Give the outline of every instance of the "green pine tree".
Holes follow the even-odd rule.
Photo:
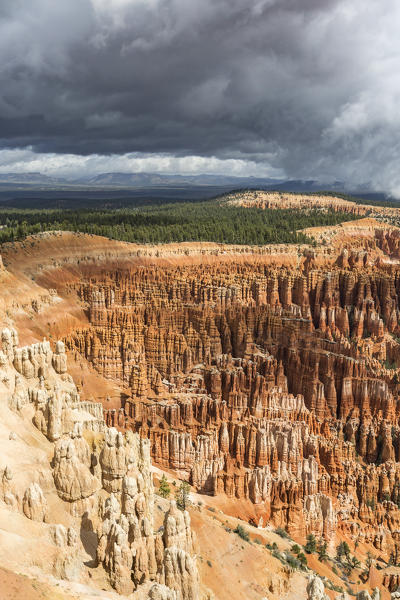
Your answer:
[[[323,562],[328,560],[329,557],[327,551],[327,542],[321,539],[318,544],[317,549],[318,557],[319,561]]]
[[[317,541],[314,535],[313,534],[309,534],[308,536],[307,534],[307,542],[305,546],[304,545],[304,550],[309,554],[316,552],[317,548]]]
[[[189,505],[190,500],[189,502],[190,485],[186,482],[182,482],[177,491],[175,495],[177,506],[182,511],[186,510],[188,505]]]
[[[162,498],[167,498],[170,496],[171,490],[166,477],[167,476],[163,475],[160,482],[159,486],[158,493]]]

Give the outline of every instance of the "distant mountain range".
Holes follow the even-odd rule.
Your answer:
[[[49,177],[39,172],[35,172],[17,173],[12,172],[8,173],[0,173],[0,184],[7,183],[16,185],[21,184],[30,184],[41,185],[61,183],[66,182],[66,180],[62,178]]]
[[[208,174],[194,175],[188,175],[148,173],[135,173],[113,172],[71,179],[48,176],[39,172],[12,173],[0,173],[0,184],[23,185],[64,186],[69,185],[74,186],[105,187],[103,186],[129,188],[167,186],[214,186],[239,185],[243,184],[250,185],[272,185],[276,182],[280,183],[282,181],[269,178],[241,177]]]
[[[237,185],[243,182],[252,182],[256,185],[259,183],[270,185],[274,183],[275,179],[266,179],[249,177],[249,178],[207,174],[195,175],[171,175],[152,173],[105,173],[90,177],[85,177],[73,182],[76,184],[81,184],[93,186],[103,186],[132,187],[181,186],[206,185],[204,186],[227,185]]]
[[[386,194],[372,192],[368,185],[360,186],[348,186],[342,180],[329,183],[312,180],[294,180],[253,177],[241,177],[225,175],[204,174],[194,175],[112,172],[82,177],[75,179],[50,176],[37,172],[19,173],[0,173],[0,202],[5,196],[9,198],[16,194],[37,196],[42,193],[93,195],[131,194],[136,195],[140,194],[149,197],[160,197],[169,196],[193,198],[210,197],[235,189],[248,188],[258,188],[268,190],[305,192],[325,191],[346,192],[350,194],[366,197],[386,198]]]

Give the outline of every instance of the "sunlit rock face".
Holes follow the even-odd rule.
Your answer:
[[[127,394],[119,409],[105,410],[106,424],[123,432],[132,430],[149,439],[152,458],[159,466],[173,469],[202,492],[252,500],[264,518],[297,534],[315,533],[332,540],[339,530],[397,553],[396,531],[400,523],[398,478],[400,474],[400,440],[397,372],[394,367],[400,355],[398,342],[400,279],[396,269],[379,261],[366,250],[345,250],[331,258],[329,267],[310,252],[299,258],[298,268],[255,260],[226,261],[215,259],[204,264],[182,259],[180,263],[93,270],[89,277],[71,287],[88,308],[90,326],[76,331],[64,339],[68,350],[82,354],[103,376],[122,385]],[[119,491],[123,482],[117,438],[106,445],[101,459],[103,483],[110,492]],[[377,233],[372,244],[375,251],[398,255],[398,235]]]
[[[101,405],[81,400],[72,378],[67,371],[68,366],[64,343],[59,340],[53,348],[47,341],[20,348],[16,329],[4,328],[0,333],[0,400],[3,416],[7,414],[19,431],[9,433],[10,444],[26,438],[33,448],[23,446],[25,454],[12,453],[13,469],[8,465],[0,469],[0,508],[10,511],[10,518],[25,518],[43,528],[34,530],[33,539],[40,534],[35,562],[45,573],[70,581],[81,581],[86,556],[83,541],[87,532],[95,547],[95,558],[116,591],[122,594],[137,592],[139,599],[200,600],[202,596],[197,566],[194,535],[191,530],[189,513],[178,510],[173,500],[165,513],[163,531],[154,532],[154,495],[149,441],[130,431],[123,433],[105,425]],[[27,466],[28,456],[32,451],[34,468]],[[44,543],[43,559],[39,558]]]

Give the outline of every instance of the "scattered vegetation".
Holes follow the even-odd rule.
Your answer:
[[[300,553],[296,556],[295,556],[289,552],[285,552],[285,560],[288,566],[293,570],[303,570],[307,565],[307,561],[306,557],[304,553]]]
[[[304,549],[307,554],[311,554],[316,552],[317,548],[317,541],[314,535],[310,533],[307,537],[306,546],[305,544]]]
[[[307,566],[307,560],[306,555],[302,552],[300,552],[297,556],[297,557],[300,562],[303,568]]]
[[[234,534],[235,533],[242,539],[248,542],[250,542],[250,537],[248,532],[239,524],[238,524],[234,530]]]
[[[350,548],[347,542],[342,540],[336,548],[336,559],[340,562],[343,558],[348,559],[349,559],[350,555]]]
[[[267,543],[266,548],[271,551],[272,556],[276,558],[283,564],[289,566],[293,570],[304,570],[307,566],[307,559],[305,555],[298,546],[292,546],[291,551],[280,552],[276,543],[271,544]],[[299,552],[296,551],[298,548]]]
[[[165,477],[164,473],[160,481],[158,492],[159,495],[165,499],[169,497],[171,492],[171,489],[168,483],[166,476]]]
[[[329,556],[327,552],[327,542],[321,537],[318,542],[314,534],[309,534],[306,539],[306,543],[304,547],[304,551],[308,554],[312,554],[317,553],[320,562],[325,562],[329,560]],[[296,543],[291,549],[292,552],[298,556],[299,556],[301,552],[301,548]]]
[[[343,593],[344,592],[344,588],[342,586],[336,585],[332,582],[329,580],[328,579],[325,583],[326,588],[327,588],[334,591],[339,593]]]
[[[296,555],[296,556],[302,567],[303,567],[307,566],[307,560],[306,556],[302,551],[301,547],[299,545],[295,544],[291,547],[291,550],[292,554]]]
[[[290,537],[286,530],[280,527],[278,527],[275,531],[276,534],[285,539],[290,539]]]
[[[265,545],[267,549],[271,551],[276,550],[278,550],[278,546],[277,546],[276,542],[271,543],[273,544],[267,543],[265,544],[267,545]]]
[[[190,485],[186,482],[182,482],[176,492],[175,497],[177,505],[178,508],[183,511],[187,509],[187,508],[190,503],[189,497],[190,489]]]
[[[318,543],[317,548],[318,558],[320,562],[326,562],[329,558],[329,556],[327,552],[327,542],[321,539]]]
[[[359,560],[355,556],[351,556],[350,548],[347,542],[343,541],[339,543],[336,549],[336,559],[345,575],[349,576],[354,569],[360,568],[361,564]]]

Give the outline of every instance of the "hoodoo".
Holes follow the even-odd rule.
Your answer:
[[[165,514],[164,532],[154,532],[154,491],[152,478],[149,442],[130,431],[123,434],[105,425],[101,405],[81,401],[75,385],[67,370],[67,361],[63,342],[58,341],[53,352],[48,341],[19,348],[17,331],[11,327],[1,330],[0,388],[2,407],[2,437],[7,424],[15,427],[17,433],[10,431],[8,442],[4,442],[1,470],[1,510],[11,521],[18,522],[22,516],[41,525],[35,528],[37,538],[31,540],[29,550],[37,555],[36,564],[44,571],[67,580],[78,581],[83,577],[82,571],[89,543],[92,539],[95,560],[102,565],[112,587],[122,594],[136,593],[137,598],[197,600],[205,595],[200,591],[194,537],[191,531],[189,514],[177,510],[174,500]],[[8,462],[20,470],[15,478]],[[29,551],[24,563],[26,569],[30,560]]]

